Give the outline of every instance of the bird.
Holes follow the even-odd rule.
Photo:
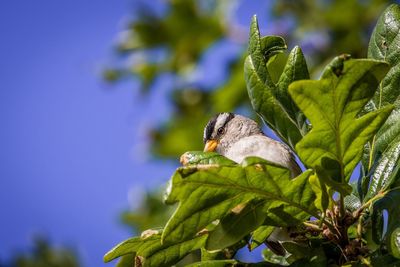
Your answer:
[[[246,157],[253,156],[259,157],[282,166],[290,170],[292,179],[302,172],[300,167],[297,163],[294,155],[288,146],[284,144],[266,136],[258,124],[253,120],[241,115],[228,112],[223,112],[217,114],[210,119],[204,129],[203,139],[204,145],[204,152],[216,152],[240,164]],[[286,254],[286,251],[280,243],[280,241],[286,241],[291,240],[288,233],[287,229],[277,227],[270,235],[265,242],[270,249],[276,254],[282,256]]]
[[[294,155],[288,146],[284,144],[266,136],[258,124],[253,120],[244,116],[227,112],[223,112],[212,117],[207,124],[204,129],[203,141],[205,145],[204,152],[216,152],[240,164],[246,157],[253,156],[259,157],[287,168],[290,170],[292,178],[298,176],[302,171],[295,159]]]

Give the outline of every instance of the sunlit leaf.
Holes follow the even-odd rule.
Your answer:
[[[163,241],[184,240],[193,236],[216,219],[221,219],[239,205],[254,200],[266,200],[262,210],[268,214],[268,221],[274,225],[278,223],[283,226],[296,225],[300,223],[311,215],[316,215],[313,205],[314,195],[308,183],[308,177],[312,171],[307,171],[291,181],[290,170],[258,158],[249,158],[240,165],[234,166],[212,165],[202,165],[179,168],[172,177],[171,190],[165,202],[171,204],[179,201],[179,206],[167,224],[163,233]]]
[[[287,92],[287,87],[293,80],[308,78],[308,73],[306,65],[300,49],[296,47],[292,52],[282,75],[277,85],[274,83],[268,71],[267,66],[268,62],[271,58],[271,56],[286,49],[286,45],[282,39],[275,36],[268,36],[261,38],[256,17],[253,18],[250,30],[249,51],[249,56],[246,58],[244,70],[248,93],[254,110],[259,114],[267,125],[276,132],[279,137],[286,143],[293,148],[302,136],[300,131],[304,125],[298,126],[296,122],[304,123],[300,112],[290,99]]]
[[[346,184],[353,170],[361,158],[364,144],[369,141],[390,114],[392,107],[390,106],[357,118],[358,114],[373,95],[381,79],[389,69],[385,62],[370,60],[349,60],[344,62],[343,69],[340,73],[333,71],[325,72],[322,79],[317,81],[311,80],[296,81],[290,85],[289,91],[296,103],[305,114],[312,124],[312,129],[296,146],[296,150],[304,163],[308,166],[319,168],[329,175],[332,180],[342,184]]]
[[[400,78],[400,5],[396,4],[392,4],[385,10],[379,19],[371,36],[371,37],[368,49],[368,57],[374,59],[387,61],[392,67],[385,78],[382,81],[382,86],[373,99],[373,101],[376,107],[395,103],[399,100],[400,92],[399,90]]]
[[[287,112],[290,117],[295,121],[303,136],[308,130],[305,117],[291,98],[288,92],[288,88],[291,83],[297,80],[310,79],[308,71],[307,64],[302,51],[300,47],[296,46],[290,53],[284,69],[280,78],[277,85],[277,98],[283,106]]]
[[[368,52],[368,57],[387,61],[392,67],[380,84],[379,89],[368,106],[370,111],[391,104],[395,104],[395,109],[376,135],[373,141],[372,152],[366,156],[367,160],[364,161],[364,169],[372,169],[372,163],[374,166],[374,171],[370,178],[366,200],[374,196],[380,190],[384,190],[389,187],[397,181],[399,176],[397,167],[400,163],[400,86],[400,5],[393,4],[385,10],[379,19],[370,40]]]
[[[134,237],[126,240],[117,245],[104,256],[104,261],[108,262],[118,257],[130,254],[135,257],[135,266],[150,266],[159,267],[164,266],[168,267],[176,263],[186,255],[193,251],[203,247],[207,238],[207,235],[200,235],[191,239],[181,242],[165,244],[161,244],[161,233],[155,233],[146,237]]]

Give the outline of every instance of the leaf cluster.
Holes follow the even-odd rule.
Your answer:
[[[299,46],[292,49],[281,72],[274,70],[274,59],[287,48],[284,38],[277,36],[260,36],[256,16],[251,22],[248,54],[244,64],[245,82],[252,107],[260,117],[297,155],[306,168],[299,176],[292,178],[288,169],[259,158],[251,157],[238,164],[215,153],[187,152],[181,157],[182,167],[178,168],[171,178],[165,200],[168,205],[177,204],[177,208],[162,230],[147,230],[139,237],[134,237],[122,242],[105,255],[105,262],[123,256],[119,266],[171,266],[192,252],[201,250],[201,261],[190,266],[325,266],[400,265],[400,209],[397,204],[400,200],[399,173],[400,143],[398,137],[400,122],[398,118],[400,89],[398,81],[400,74],[398,66],[400,49],[400,5],[391,5],[382,14],[371,37],[367,59],[353,59],[347,54],[336,57],[326,66],[318,80],[310,80],[306,61]],[[265,261],[257,263],[244,263],[234,259],[236,252],[246,246],[250,251],[265,242],[269,244],[278,232],[282,232],[278,240],[285,251],[284,256],[276,256],[267,248],[263,254]],[[359,163],[363,167],[358,181],[351,183],[351,176]]]
[[[172,114],[166,114],[166,119],[149,132],[152,154],[159,157],[176,159],[184,151],[197,149],[201,144],[202,126],[212,114],[229,110],[244,112],[255,119],[257,115],[252,111],[246,92],[246,87],[243,77],[244,53],[247,47],[247,33],[238,22],[242,20],[240,14],[248,10],[248,2],[241,0],[230,1],[224,0],[180,0],[178,1],[162,1],[160,5],[146,4],[146,1],[133,1],[133,16],[129,16],[129,22],[119,36],[116,51],[115,63],[110,63],[104,73],[104,78],[111,82],[133,79],[143,92],[151,94],[159,88],[159,83],[168,75],[168,82],[172,81],[170,98],[173,109]],[[301,44],[308,59],[311,76],[316,73],[326,64],[325,60],[345,51],[356,57],[365,56],[369,33],[373,22],[387,4],[387,0],[318,1],[314,0],[288,1],[270,1],[266,0],[257,2],[260,6],[257,12],[268,17],[268,30],[284,36],[288,43]],[[217,82],[210,83],[207,76],[196,75],[198,71],[203,72],[205,62],[211,59],[214,67],[224,73]],[[271,73],[273,79],[279,76],[287,58],[283,53],[276,56]],[[225,58],[217,48],[228,44],[238,48],[238,53]],[[199,123],[187,128],[188,123],[195,120]],[[162,88],[168,87],[163,83]]]

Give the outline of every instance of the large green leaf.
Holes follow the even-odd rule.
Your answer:
[[[207,238],[207,235],[200,235],[186,241],[166,244],[167,243],[161,244],[161,233],[155,233],[146,237],[134,237],[126,240],[117,245],[104,256],[104,261],[107,262],[119,257],[130,254],[135,257],[135,266],[144,266],[152,267],[150,266],[159,267],[164,266],[168,267],[176,263],[186,255],[193,251],[203,247]]]
[[[368,49],[368,57],[371,58],[387,61],[392,67],[385,78],[382,81],[382,86],[373,99],[375,106],[384,106],[388,104],[392,104],[399,101],[400,89],[399,87],[400,83],[400,12],[400,6],[397,4],[392,4],[385,10],[379,19],[371,37]]]
[[[170,191],[166,200],[167,204],[179,202],[177,209],[165,227],[162,238],[164,242],[184,240],[192,237],[213,221],[224,217],[240,204],[248,203],[253,200],[266,200],[263,206],[263,210],[274,225],[279,224],[283,226],[296,225],[306,219],[311,215],[318,216],[313,205],[314,195],[309,185],[308,180],[311,170],[306,171],[296,178],[292,180],[288,169],[268,162],[259,158],[248,158],[240,165],[233,166],[213,165],[206,165],[190,166],[179,168],[172,177]]]
[[[371,154],[366,154],[364,162],[364,169],[369,170],[371,175],[369,184],[371,185],[368,189],[366,200],[374,196],[380,190],[384,190],[389,187],[397,180],[396,168],[400,163],[400,66],[400,5],[393,4],[385,10],[379,19],[371,37],[368,52],[368,57],[387,61],[392,67],[380,84],[379,89],[369,104],[369,111],[392,104],[395,104],[395,109],[381,128],[375,137],[374,142],[373,150]],[[371,171],[373,162],[374,168],[372,173]],[[368,158],[372,155],[372,159]]]
[[[388,66],[385,62],[373,60],[348,60],[343,63],[343,69],[338,72],[327,69],[320,80],[306,80],[293,82],[289,88],[291,96],[310,121],[313,129],[296,145],[296,150],[304,163],[309,166],[319,169],[333,181],[346,185],[353,170],[361,158],[364,144],[370,140],[389,115],[392,109],[391,105],[360,117],[356,117],[368,101],[372,98],[379,83],[388,70]]]
[[[249,54],[245,61],[244,69],[246,82],[249,95],[253,108],[262,118],[269,127],[274,130],[283,141],[293,148],[302,136],[302,132],[306,132],[307,129],[304,117],[297,107],[293,102],[287,92],[288,85],[295,80],[305,79],[309,78],[307,67],[304,57],[299,47],[295,47],[290,54],[283,72],[277,84],[274,83],[268,71],[267,65],[274,55],[279,52],[283,52],[286,48],[286,45],[281,37],[273,36],[260,37],[257,20],[254,16],[251,24],[249,46]]]
[[[400,258],[400,220],[399,222],[400,214],[400,191],[399,189],[393,190],[385,194],[385,196],[374,202],[372,206],[372,211],[371,215],[372,221],[372,234],[373,240],[377,243],[386,243],[387,246],[392,255],[396,257],[396,258]],[[383,227],[385,219],[383,214],[386,209],[387,213],[387,223],[386,232],[384,232]]]

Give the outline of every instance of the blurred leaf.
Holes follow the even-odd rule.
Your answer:
[[[338,1],[326,1],[304,0],[290,1],[292,0],[282,0],[275,3],[274,8],[274,13],[279,17],[294,18],[296,24],[289,31],[286,35],[295,39],[296,43],[303,42],[308,47],[307,52],[316,66],[327,58],[331,58],[339,54],[345,53],[349,53],[355,58],[365,57],[366,49],[369,36],[371,23],[380,14],[384,7],[388,4],[388,0],[370,0],[360,1],[356,0]]]
[[[147,237],[134,237],[126,240],[117,245],[104,256],[104,261],[108,262],[116,258],[129,254],[135,255],[135,266],[150,266],[159,267],[164,266],[168,267],[177,262],[192,251],[199,249],[204,246],[207,236],[208,235],[202,235],[183,242],[172,243],[172,244],[161,243],[161,233],[157,233]]]
[[[353,170],[361,158],[364,144],[369,141],[390,114],[392,107],[390,106],[357,118],[357,115],[373,95],[380,80],[387,71],[388,67],[384,62],[371,60],[349,60],[344,63],[343,71],[338,76],[336,71],[325,72],[322,80],[315,81],[311,80],[298,81],[291,84],[289,90],[294,100],[303,111],[312,124],[313,128],[296,146],[296,150],[302,160],[307,166],[316,167],[326,172],[331,180],[341,184],[347,184]],[[340,188],[332,188],[337,191]]]
[[[49,242],[44,239],[39,237],[35,239],[34,247],[32,253],[26,254],[20,254],[16,255],[12,262],[10,266],[25,267],[76,267],[80,266],[78,262],[77,257],[74,252],[70,249],[66,248],[59,248],[55,249],[54,247],[50,246]]]
[[[141,201],[141,205],[134,210],[126,211],[121,214],[121,218],[124,224],[128,225],[134,228],[135,232],[141,232],[147,229],[152,228],[160,228],[164,226],[168,219],[171,215],[173,211],[173,207],[165,206],[163,201],[161,189],[160,191],[146,192],[143,198]]]
[[[114,69],[108,69],[103,71],[103,78],[108,82],[114,82],[118,80],[122,77],[123,73],[121,71]]]
[[[245,64],[245,78],[250,99],[254,110],[260,115],[270,128],[274,130],[283,141],[293,148],[297,142],[301,139],[300,129],[304,129],[302,124],[299,128],[295,119],[301,117],[299,111],[296,113],[296,107],[287,102],[291,101],[287,93],[287,88],[288,84],[296,79],[301,79],[307,71],[304,63],[300,63],[299,57],[293,55],[302,55],[299,49],[295,48],[284,70],[284,75],[277,84],[273,83],[267,68],[267,64],[271,56],[286,49],[286,45],[284,41],[281,37],[273,36],[260,37],[257,20],[254,15],[250,30],[249,51],[249,55],[246,59]],[[293,66],[300,67],[299,73],[293,71]],[[286,103],[289,110],[284,109]],[[293,111],[294,113],[287,113]]]
[[[166,226],[163,235],[165,242],[176,240],[184,240],[193,236],[213,221],[222,218],[238,205],[254,200],[267,200],[264,205],[263,210],[274,223],[280,223],[284,226],[296,225],[315,213],[312,203],[314,199],[313,193],[308,184],[308,178],[310,171],[305,172],[295,179],[290,179],[290,171],[287,169],[258,158],[248,158],[240,165],[234,166],[212,165],[208,166],[202,165],[179,168],[172,177],[172,188],[165,203],[170,204],[180,202],[178,207]]]
[[[207,102],[209,97],[207,93],[193,89],[187,89],[185,90],[179,90],[175,91],[173,100],[176,110],[173,115],[174,119],[152,132],[152,152],[157,156],[177,158],[184,151],[202,149],[204,145],[202,141],[203,139],[203,130],[209,118],[206,116]]]
[[[221,112],[232,111],[244,104],[250,106],[250,102],[247,96],[246,90],[246,86],[245,82],[243,78],[243,70],[244,58],[239,58],[237,62],[235,62],[230,71],[230,75],[228,79],[222,86],[215,89],[211,96],[211,103],[215,112]]]
[[[161,16],[156,14],[151,6],[144,2],[137,5],[135,9],[137,19],[132,21],[118,44],[118,52],[124,55],[134,54],[147,56],[152,54],[152,48],[162,48],[168,51],[167,57],[156,64],[151,64],[140,62],[133,62],[130,68],[132,74],[137,75],[142,79],[144,87],[149,87],[160,74],[170,72],[178,74],[182,74],[193,67],[198,61],[206,49],[213,43],[223,37],[226,33],[225,24],[219,19],[218,7],[223,4],[216,1],[212,3],[215,8],[209,8],[206,13],[196,0],[176,0],[168,2],[168,8],[166,14]]]

